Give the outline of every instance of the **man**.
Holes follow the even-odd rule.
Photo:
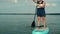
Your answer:
[[[44,30],[46,27],[46,22],[45,15],[46,17],[45,13],[45,9],[46,3],[42,0],[36,0],[38,1],[34,0],[32,1],[35,3],[36,3],[37,10],[37,14],[38,22],[38,26],[40,29],[39,25],[40,27],[40,21],[41,17],[44,24]],[[40,6],[41,5],[43,6]]]

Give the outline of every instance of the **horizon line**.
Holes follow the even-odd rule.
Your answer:
[[[0,13],[0,15],[34,15],[36,13]],[[46,13],[46,15],[60,15],[60,13]]]

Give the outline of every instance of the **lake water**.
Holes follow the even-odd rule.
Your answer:
[[[31,34],[31,31],[32,33],[31,27],[30,27],[33,20],[34,15],[0,15],[0,34]],[[47,26],[48,26],[50,30],[49,34],[60,34],[60,15],[47,15],[46,18]],[[36,23],[37,21],[37,16],[36,18]],[[36,25],[37,27],[37,22]]]

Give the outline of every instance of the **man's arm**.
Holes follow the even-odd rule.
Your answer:
[[[41,7],[40,5],[40,8],[44,8],[46,5],[46,3],[44,1]]]
[[[46,5],[46,3],[44,1],[43,4],[44,8]]]

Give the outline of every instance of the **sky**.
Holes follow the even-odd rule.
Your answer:
[[[0,13],[35,13],[36,7],[35,6],[35,2],[34,4],[32,0],[0,0]],[[46,6],[45,9],[46,13],[60,13],[60,3],[59,5],[60,1],[60,0],[43,0],[46,2]]]

